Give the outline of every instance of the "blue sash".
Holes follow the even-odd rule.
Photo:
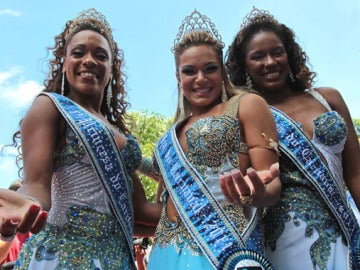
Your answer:
[[[116,217],[126,237],[129,250],[134,259],[132,240],[133,242],[133,209],[131,199],[131,190],[126,176],[125,167],[120,153],[111,131],[102,120],[97,118],[68,98],[55,93],[43,93],[50,97],[69,125],[81,141],[91,160],[94,168],[100,179],[109,198],[110,203]]]
[[[360,232],[359,227],[353,212],[349,208],[345,198],[341,194],[339,187],[332,174],[325,163],[320,156],[311,142],[293,120],[276,108],[271,107],[272,112],[276,122],[279,140],[279,145],[282,152],[294,162],[298,168],[310,181],[318,191],[338,221],[347,240],[350,252],[349,263],[353,267],[349,269],[360,269]]]
[[[273,269],[268,261],[260,254],[253,250],[247,249],[247,244],[233,223],[226,214],[207,187],[202,178],[187,160],[178,142],[174,125],[159,141],[155,149],[155,156],[158,163],[166,186],[177,210],[186,227],[197,243],[211,264],[218,269],[248,269],[249,265],[254,267],[250,269]],[[250,235],[256,237],[261,241],[260,225],[256,221],[257,214],[255,214],[248,227],[244,234],[250,239]]]

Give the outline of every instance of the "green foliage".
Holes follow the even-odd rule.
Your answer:
[[[355,130],[360,141],[360,119],[353,119],[353,123],[355,128]]]
[[[139,112],[130,112],[129,114],[132,119],[132,123],[130,123],[130,129],[132,133],[138,140],[140,144],[142,150],[143,156],[152,157],[154,147],[159,138],[167,131],[173,122],[173,118],[167,118],[161,114],[145,111]],[[141,174],[139,174],[141,180],[145,190],[148,200],[154,201],[156,197],[157,187],[157,182],[146,176]]]

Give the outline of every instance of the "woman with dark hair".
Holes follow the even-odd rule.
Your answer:
[[[141,163],[142,155],[137,141],[125,125],[127,104],[125,100],[124,77],[122,71],[123,55],[112,35],[112,31],[104,15],[94,9],[89,9],[82,12],[74,19],[67,22],[65,28],[55,39],[55,46],[51,48],[54,58],[50,63],[50,72],[45,84],[45,89],[36,98],[21,123],[21,143],[24,166],[24,183],[18,192],[39,203],[43,209],[49,210],[48,222],[40,233],[31,237],[23,247],[14,269],[135,269],[133,250],[133,225],[138,223],[142,225],[156,225],[160,215],[160,208],[147,202],[142,185],[135,171]]]
[[[360,253],[359,227],[347,200],[345,183],[358,207],[360,206],[360,153],[357,138],[348,109],[339,92],[335,89],[327,87],[312,88],[315,73],[307,67],[307,56],[296,41],[294,32],[285,25],[279,22],[268,12],[254,8],[245,18],[227,53],[226,69],[232,83],[258,93],[271,105],[277,126],[281,153],[280,158],[280,166],[282,189],[280,201],[276,205],[267,208],[264,221],[267,255],[276,269],[360,269]]]

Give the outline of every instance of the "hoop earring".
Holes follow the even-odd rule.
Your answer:
[[[61,85],[61,89],[59,90],[61,90],[60,94],[64,96],[64,91],[65,77],[65,73],[63,70],[62,74]]]
[[[222,82],[222,90],[221,101],[224,103],[228,101],[228,98],[224,82]]]
[[[110,110],[111,106],[112,92],[112,88],[111,83],[112,79],[110,79],[107,89],[107,94],[106,98],[107,104],[108,109]]]
[[[293,74],[291,70],[291,68],[289,68],[289,77],[291,82],[295,82],[295,79]]]
[[[180,112],[180,114],[182,117],[185,116],[184,101],[184,96],[182,88],[182,86],[179,86],[179,92],[178,103],[180,104],[178,104]]]

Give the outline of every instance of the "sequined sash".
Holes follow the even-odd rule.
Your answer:
[[[97,118],[68,98],[55,93],[42,93],[50,97],[69,125],[81,141],[91,160],[93,167],[100,179],[109,198],[110,203],[116,217],[126,237],[129,250],[134,259],[132,243],[133,239],[133,209],[130,196],[131,192],[126,176],[125,167],[120,153],[111,131],[102,120]]]
[[[306,176],[318,191],[338,221],[350,247],[349,261],[350,269],[360,269],[360,232],[358,224],[354,215],[346,202],[346,198],[341,197],[340,189],[331,172],[322,158],[317,152],[315,147],[293,120],[278,109],[271,107],[272,113],[276,122],[279,140],[279,145],[282,152],[293,161],[301,172]]]
[[[246,239],[253,237],[262,242],[260,230],[260,226],[257,221],[258,216],[257,211],[242,236],[233,223],[213,196],[202,178],[187,160],[178,142],[174,125],[159,141],[155,148],[155,156],[159,165],[166,186],[170,196],[183,222],[211,264],[217,269],[247,269],[251,266],[255,269],[272,269],[270,263],[258,252],[247,247]]]

